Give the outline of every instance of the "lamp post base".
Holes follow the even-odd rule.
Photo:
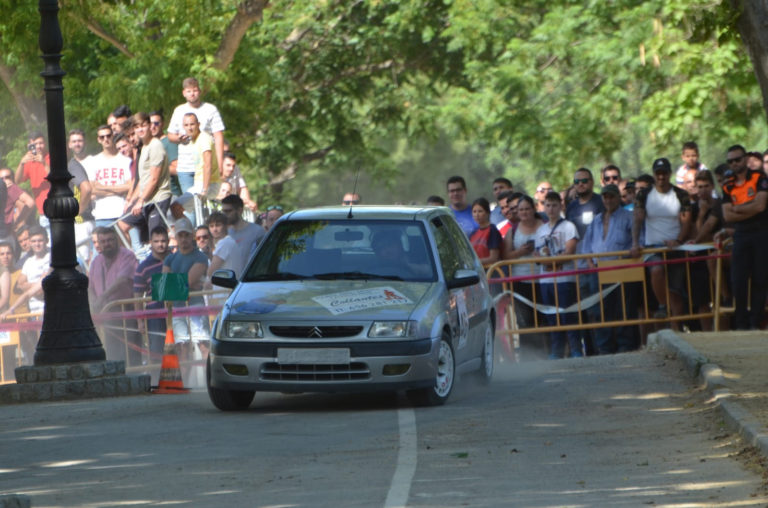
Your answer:
[[[55,268],[42,282],[45,303],[42,330],[34,357],[34,365],[66,364],[81,362],[97,362],[106,360],[105,352],[97,334],[90,313],[88,298],[88,278],[73,268]]]

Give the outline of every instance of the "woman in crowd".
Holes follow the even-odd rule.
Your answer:
[[[535,262],[533,258],[536,234],[543,222],[537,212],[534,200],[529,196],[522,196],[519,200],[517,206],[517,213],[519,220],[517,227],[511,234],[507,233],[504,240],[504,259],[524,259],[531,258],[531,263],[516,263],[511,266],[510,277],[523,277],[535,274]],[[537,290],[539,285],[531,280],[512,281],[511,288],[515,295],[519,295],[532,302],[540,303],[541,299]],[[536,315],[532,307],[525,303],[517,300],[514,305],[518,328],[529,328],[534,326],[534,319]],[[539,351],[546,351],[546,334],[525,334],[520,336],[523,358],[527,353],[524,347],[528,344]],[[543,325],[541,318],[538,318],[538,327]],[[528,343],[523,345],[523,341]]]
[[[490,222],[490,206],[488,200],[482,197],[475,200],[472,205],[472,212],[473,218],[478,225],[478,228],[470,234],[470,241],[482,264],[489,265],[494,263],[500,259],[500,249],[502,242],[502,238],[496,226]]]

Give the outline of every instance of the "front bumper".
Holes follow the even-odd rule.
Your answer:
[[[373,342],[284,343],[251,341],[243,342],[213,340],[209,356],[210,386],[223,389],[292,392],[354,392],[407,389],[433,386],[437,371],[439,338],[427,338],[409,341]],[[349,364],[281,364],[278,360],[278,348],[306,349],[339,348],[349,349]]]

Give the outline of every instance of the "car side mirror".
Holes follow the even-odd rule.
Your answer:
[[[214,285],[228,288],[232,289],[236,287],[238,282],[234,271],[227,269],[221,269],[215,271],[212,275],[211,279],[211,283]]]
[[[471,270],[460,269],[456,271],[452,280],[447,281],[447,285],[448,289],[453,289],[460,288],[480,283],[480,279],[478,275],[475,271]]]

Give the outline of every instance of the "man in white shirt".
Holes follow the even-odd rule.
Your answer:
[[[93,209],[92,213],[96,226],[109,226],[122,216],[125,208],[125,198],[133,186],[133,180],[130,167],[131,159],[118,153],[114,143],[112,130],[106,125],[102,125],[97,130],[98,142],[103,146],[100,153],[87,158],[83,163],[92,186]]]
[[[167,135],[170,141],[176,143],[185,142],[186,136],[183,125],[184,114],[194,113],[199,121],[200,129],[213,137],[216,151],[216,171],[220,171],[223,165],[224,139],[224,133],[225,127],[218,109],[214,105],[201,100],[201,93],[197,79],[188,76],[183,82],[183,89],[182,93],[187,102],[176,107],[169,124]]]

